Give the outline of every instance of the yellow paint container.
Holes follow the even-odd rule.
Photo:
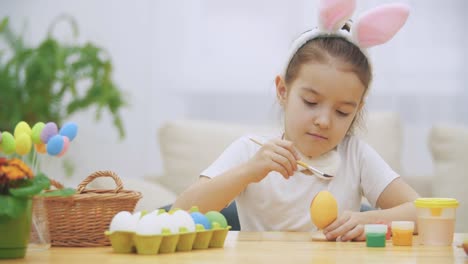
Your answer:
[[[417,198],[414,203],[417,209],[418,219],[418,231],[421,244],[435,246],[448,246],[452,245],[455,226],[456,210],[459,204],[457,200],[452,198]]]

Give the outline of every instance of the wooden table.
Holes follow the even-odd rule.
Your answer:
[[[462,248],[458,247],[464,239],[468,239],[468,233],[455,234],[454,246],[437,247],[422,246],[418,244],[418,236],[414,237],[414,247],[394,247],[389,240],[385,248],[367,248],[364,242],[324,242],[312,241],[310,233],[274,232],[244,232],[230,231],[226,239],[224,248],[218,249],[195,250],[188,252],[178,252],[170,254],[149,255],[127,254],[114,254],[111,247],[87,248],[73,248],[53,247],[47,250],[39,251],[29,251],[24,259],[0,261],[0,263],[46,263],[83,264],[98,263],[102,264],[113,263],[237,263],[281,263],[285,264],[300,263],[468,263],[468,258]]]

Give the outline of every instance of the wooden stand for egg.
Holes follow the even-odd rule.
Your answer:
[[[319,230],[312,234],[312,239],[322,241],[327,240],[321,231],[321,230],[329,225],[335,221],[337,217],[338,213],[338,206],[336,200],[330,192],[326,191],[320,191],[314,198],[311,202],[310,209],[310,216],[313,223]]]

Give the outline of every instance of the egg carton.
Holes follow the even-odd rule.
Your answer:
[[[146,212],[139,212],[132,214],[126,211],[119,212],[113,218],[108,229],[111,230],[104,233],[109,239],[115,253],[135,253],[148,255],[162,253],[173,253],[177,251],[189,251],[193,249],[222,248],[228,232],[232,228],[228,224],[225,217],[219,212],[215,211],[211,211],[204,214],[200,213],[197,207],[193,206],[189,212],[179,209],[175,209],[168,212],[162,209],[147,214]]]
[[[197,224],[195,232],[188,232],[185,228],[181,228],[180,232],[176,234],[172,234],[169,229],[164,229],[161,235],[141,235],[134,232],[118,231],[111,232],[106,230],[105,234],[109,237],[114,252],[119,253],[135,253],[145,255],[153,255],[161,253],[170,253],[188,251],[195,249],[220,248],[224,248],[224,243],[231,226],[223,228],[217,223],[213,223],[212,230],[206,230],[203,225]]]

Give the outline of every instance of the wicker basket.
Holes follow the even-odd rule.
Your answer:
[[[124,190],[120,179],[113,171],[97,171],[86,178],[78,185],[76,194],[68,197],[47,197],[44,199],[47,212],[51,242],[51,246],[76,247],[86,247],[105,246],[110,245],[110,241],[104,234],[115,214],[121,211],[128,211],[133,212],[136,204],[142,196],[140,192]],[[92,181],[99,177],[112,177],[116,184],[116,189],[112,190],[85,190],[86,186]]]

